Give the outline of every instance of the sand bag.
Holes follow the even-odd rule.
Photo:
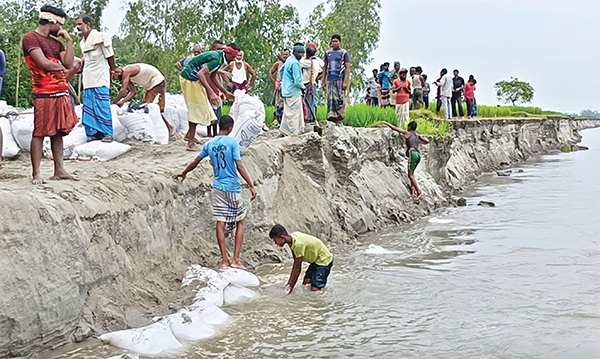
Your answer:
[[[79,124],[69,133],[69,135],[63,137],[63,152],[64,158],[70,158],[73,156],[75,148],[86,143],[87,141],[87,137],[83,125]]]
[[[207,323],[199,312],[184,310],[182,310],[177,313],[170,315],[167,318],[169,322],[170,328],[175,337],[180,341],[196,341],[209,338],[215,335],[216,331],[213,326]]]
[[[140,359],[138,354],[122,354],[121,355],[115,356],[106,359]]]
[[[233,284],[244,287],[256,287],[260,286],[260,282],[257,276],[251,272],[235,268],[225,268],[220,273],[221,277]]]
[[[223,292],[224,304],[229,305],[235,304],[257,297],[258,293],[250,289],[240,286],[234,284],[230,284],[225,288]]]
[[[17,156],[20,150],[20,148],[13,136],[10,122],[8,118],[4,117],[0,117],[0,125],[2,133],[3,139],[2,157],[7,158],[11,158]]]
[[[150,116],[145,113],[136,112],[134,113],[127,113],[118,117],[119,122],[126,130],[128,138],[132,138],[136,140],[148,143],[155,143],[157,139],[154,129],[154,125]]]
[[[169,132],[161,114],[159,105],[152,103],[146,105],[147,111],[153,123],[154,128],[154,132],[156,136],[156,143],[160,145],[164,145],[168,144],[169,140]]]
[[[106,143],[99,141],[92,141],[76,147],[74,148],[72,158],[87,159],[91,159],[95,161],[109,161],[123,154],[129,150],[132,146],[116,142]]]
[[[120,108],[114,104],[110,106],[111,110],[112,117],[113,135],[113,141],[121,142],[127,139],[127,131],[121,123],[119,119],[119,114],[125,112]]]
[[[208,324],[213,326],[217,326],[225,324],[229,320],[229,315],[217,306],[212,303],[202,300],[194,302],[189,308],[189,310],[200,314],[204,321]]]
[[[235,99],[230,110],[229,115],[237,121],[240,116],[245,113],[253,113],[257,111],[261,114],[263,123],[264,125],[265,115],[264,103],[259,98],[255,96],[251,96],[242,91],[239,90],[234,92]]]
[[[184,277],[182,281],[182,286],[192,286],[196,289],[199,289],[208,285],[212,285],[220,290],[222,290],[230,283],[222,277],[217,271],[196,264],[188,267],[185,273]]]
[[[235,139],[238,143],[241,154],[245,153],[261,132],[264,125],[264,112],[262,115],[257,111],[253,112],[247,112],[243,113],[235,120],[233,129],[229,136]]]
[[[143,355],[158,355],[164,353],[173,352],[182,349],[183,345],[176,339],[171,330],[168,322],[163,320],[145,327],[114,332],[101,335],[99,339],[104,342],[115,346],[124,349]]]
[[[19,116],[11,121],[11,128],[13,136],[20,149],[30,152],[32,136],[34,128],[34,118],[33,109],[30,109],[31,113],[20,113]]]

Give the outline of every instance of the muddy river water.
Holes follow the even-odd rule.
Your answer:
[[[291,264],[263,266],[256,271],[263,282],[261,298],[247,303],[224,308],[232,317],[231,323],[219,329],[219,334],[174,357],[195,359],[208,358],[600,358],[600,129],[583,131],[583,144],[590,147],[589,151],[541,156],[513,168],[511,177],[484,176],[465,193],[469,206],[448,209],[418,221],[363,236],[356,244],[333,246],[335,259],[329,285],[324,292],[315,294],[299,287],[292,295],[285,295],[284,288]],[[122,353],[119,349],[103,345],[88,343],[55,356],[61,358],[104,358]],[[382,254],[367,254],[369,244],[381,246],[390,252]],[[480,200],[495,201],[496,207],[476,206]]]

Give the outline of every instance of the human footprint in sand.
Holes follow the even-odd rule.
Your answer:
[[[419,150],[419,143],[427,144],[430,142],[426,138],[416,133],[417,123],[412,120],[408,125],[408,130],[404,130],[398,127],[392,125],[386,122],[383,123],[391,129],[403,135],[405,139],[407,148],[406,154],[409,160],[408,163],[408,176],[410,181],[412,194],[416,196],[416,200],[417,204],[424,194],[420,190],[414,176],[414,172],[420,161],[421,157]]]
[[[69,97],[69,87],[65,75],[65,71],[73,66],[74,60],[73,42],[67,31],[62,28],[66,18],[66,13],[61,9],[46,5],[41,8],[39,19],[39,25],[35,31],[31,31],[25,34],[22,40],[22,47],[26,62],[31,74],[33,86],[34,127],[31,145],[31,159],[33,170],[33,178],[32,183],[36,185],[45,183],[41,175],[40,170],[44,137],[50,137],[54,164],[54,176],[50,179],[59,180],[79,180],[79,178],[68,173],[63,167],[63,136],[68,135],[78,120]],[[61,38],[67,43],[65,47],[57,38]]]
[[[219,132],[216,137],[204,145],[198,157],[191,162],[183,172],[173,177],[185,180],[187,174],[196,168],[202,159],[209,157],[214,171],[214,180],[212,194],[213,219],[217,220],[216,227],[216,233],[222,257],[222,267],[230,267],[247,270],[240,261],[240,254],[246,226],[246,210],[240,194],[241,187],[237,172],[241,175],[250,188],[252,201],[256,198],[257,194],[254,186],[241,160],[239,146],[236,140],[228,136],[233,128],[234,120],[229,116],[223,116],[219,123]],[[227,223],[237,222],[237,226],[234,249],[233,260],[229,261],[225,240],[225,230]]]

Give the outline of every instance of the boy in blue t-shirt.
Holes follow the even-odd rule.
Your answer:
[[[173,177],[185,180],[188,173],[195,169],[203,158],[209,157],[214,171],[214,180],[212,194],[212,203],[213,219],[217,220],[216,231],[218,242],[222,257],[222,267],[230,267],[247,270],[240,261],[240,255],[246,224],[245,218],[246,212],[240,195],[241,189],[240,183],[237,173],[238,171],[250,188],[252,201],[256,198],[256,190],[241,160],[239,146],[236,140],[228,136],[233,128],[234,120],[229,116],[223,116],[219,123],[219,134],[204,145],[198,157],[191,162],[183,172]],[[225,233],[226,223],[237,222],[233,260],[229,261],[225,240]]]

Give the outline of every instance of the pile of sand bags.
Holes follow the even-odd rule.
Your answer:
[[[100,340],[123,349],[142,355],[160,355],[177,353],[185,348],[186,344],[195,342],[212,337],[216,334],[218,326],[225,324],[230,317],[219,306],[236,304],[257,297],[259,293],[247,287],[257,287],[261,284],[256,276],[249,272],[232,268],[223,269],[219,272],[197,265],[193,265],[188,268],[182,282],[182,286],[191,287],[197,291],[194,303],[176,313],[160,318],[156,318],[155,322],[145,327],[114,332],[101,335]]]

